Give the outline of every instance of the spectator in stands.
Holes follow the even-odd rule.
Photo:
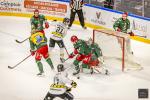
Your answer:
[[[104,3],[104,7],[106,8],[113,9],[114,5],[114,0],[105,0]]]

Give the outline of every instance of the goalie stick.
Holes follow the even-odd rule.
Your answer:
[[[31,56],[31,54],[29,55],[21,61],[15,65],[11,67],[12,66],[8,66],[9,69],[13,69],[23,62]]]

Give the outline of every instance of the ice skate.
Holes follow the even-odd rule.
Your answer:
[[[44,73],[45,72],[41,72],[36,75],[41,77],[44,76],[45,76]]]

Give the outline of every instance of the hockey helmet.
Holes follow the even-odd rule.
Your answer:
[[[71,37],[71,42],[77,42],[78,41],[78,37],[74,35]]]
[[[70,19],[68,18],[64,18],[63,21],[63,23],[69,24],[70,23]]]
[[[35,8],[34,13],[38,12],[39,14],[39,10],[37,8],[36,10]]]
[[[124,12],[123,15],[128,16],[128,12]]]
[[[58,64],[57,68],[58,72],[64,71],[64,65],[62,64]]]
[[[39,10],[37,9],[35,9],[34,12],[34,17],[37,18],[38,18],[39,14]]]
[[[122,15],[122,19],[125,20],[127,19],[128,15],[127,11],[126,13],[125,11]]]

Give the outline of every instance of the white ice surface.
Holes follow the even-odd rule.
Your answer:
[[[13,66],[24,58],[30,54],[29,42],[27,41],[21,44],[17,44],[14,39],[22,40],[30,36],[30,23],[28,18],[8,17],[0,17],[0,100],[42,100],[46,94],[49,88],[49,84],[52,83],[55,72],[52,72],[47,63],[42,58],[42,62],[44,66],[45,77],[37,77],[38,70],[35,62],[33,57],[31,57],[14,69],[8,69],[8,65]],[[136,41],[132,41],[132,48],[136,57],[140,59],[140,63],[144,69],[140,71],[122,72],[121,73],[121,69],[115,68],[115,63],[111,62],[107,62],[110,66],[109,65],[111,74],[108,76],[98,74],[92,75],[85,74],[81,74],[81,79],[77,79],[70,75],[70,78],[77,82],[78,86],[74,89],[72,89],[72,93],[76,100],[138,100],[138,88],[145,88],[150,89],[150,45],[142,43]],[[92,36],[92,29],[83,30],[80,26],[73,26],[71,30],[69,30],[67,35],[64,40],[66,46],[69,52],[73,51],[73,47],[70,41],[70,38],[73,34],[77,36],[82,39],[87,39]],[[56,67],[59,62],[59,49],[57,45],[53,52],[51,56],[53,62]],[[53,29],[52,25],[46,32],[46,35],[49,39],[51,29]],[[68,67],[72,62],[72,60],[68,60],[65,65]]]

